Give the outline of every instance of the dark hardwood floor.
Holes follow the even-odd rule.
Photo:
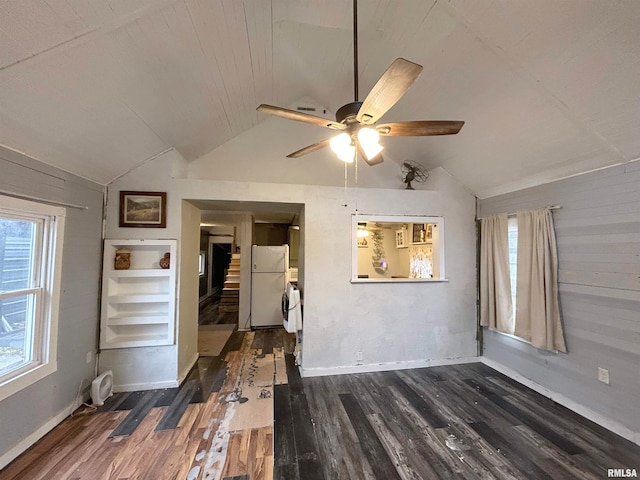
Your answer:
[[[547,480],[608,478],[608,469],[640,469],[640,448],[480,363],[389,372],[301,379],[293,360],[294,338],[281,329],[233,333],[218,357],[202,357],[179,388],[117,394],[96,412],[70,417],[0,472],[0,480],[17,479],[131,480],[135,479],[200,480],[359,480],[520,479]]]
[[[438,479],[604,479],[611,468],[640,469],[640,448],[480,363],[389,372],[301,379],[288,355],[289,384],[275,386],[274,478],[279,480]]]
[[[205,325],[228,324],[238,324],[238,311],[225,311],[220,308],[221,304],[221,299],[219,294],[217,294],[202,302],[202,303],[199,307],[198,325]]]

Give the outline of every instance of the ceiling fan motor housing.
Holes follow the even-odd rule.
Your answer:
[[[361,107],[363,102],[353,102],[342,106],[336,112],[336,122],[342,123],[347,120],[351,117],[354,119]]]

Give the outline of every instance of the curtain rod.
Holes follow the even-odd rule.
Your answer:
[[[557,210],[563,208],[559,205],[551,205],[553,206],[543,207],[541,208],[546,208],[550,210]],[[517,214],[517,212],[510,212],[505,215],[509,216],[512,216]],[[482,217],[477,217],[477,220],[480,220],[484,218],[486,218],[489,216],[484,216]]]
[[[2,190],[0,190],[0,194],[2,194],[16,198],[36,201],[56,206],[60,206],[79,209],[86,210],[90,207],[85,206],[56,201],[46,199],[39,197]]]

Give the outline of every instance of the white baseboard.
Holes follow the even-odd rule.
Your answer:
[[[327,376],[334,375],[368,373],[385,371],[411,369],[438,366],[480,362],[480,357],[459,357],[457,358],[429,360],[420,360],[373,364],[369,364],[346,366],[319,368],[301,368],[301,377]]]
[[[125,384],[114,385],[114,392],[116,393],[158,389],[179,387],[179,383],[176,379],[175,381],[152,382],[148,382]]]
[[[14,446],[8,451],[0,457],[0,470],[1,470],[40,439],[52,430],[63,421],[82,404],[85,400],[80,399],[59,411],[56,415]]]
[[[603,427],[640,446],[640,432],[634,431],[617,421],[611,419],[600,413],[590,409],[571,399],[563,395],[553,391],[521,375],[508,367],[485,357],[480,357],[480,361],[488,366],[546,397]]]

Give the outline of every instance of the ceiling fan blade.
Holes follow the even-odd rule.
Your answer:
[[[374,123],[388,111],[405,93],[420,74],[423,68],[422,66],[401,58],[397,58],[385,72],[374,86],[364,101],[356,117],[360,123],[369,125]]]
[[[288,155],[287,154],[287,158],[297,158],[302,156],[316,151],[326,147],[329,143],[331,139],[329,138],[317,143],[310,145]]]
[[[376,125],[376,129],[381,136],[423,136],[448,135],[457,134],[465,123],[464,121],[403,121]]]
[[[384,160],[382,154],[380,153],[371,159],[368,159],[364,151],[364,150],[359,142],[356,142],[357,146],[358,153],[362,158],[369,166],[373,166],[382,163]]]
[[[271,105],[262,104],[257,107],[258,111],[269,114],[282,117],[288,119],[316,125],[337,130],[343,130],[347,127],[340,123],[312,115]]]

